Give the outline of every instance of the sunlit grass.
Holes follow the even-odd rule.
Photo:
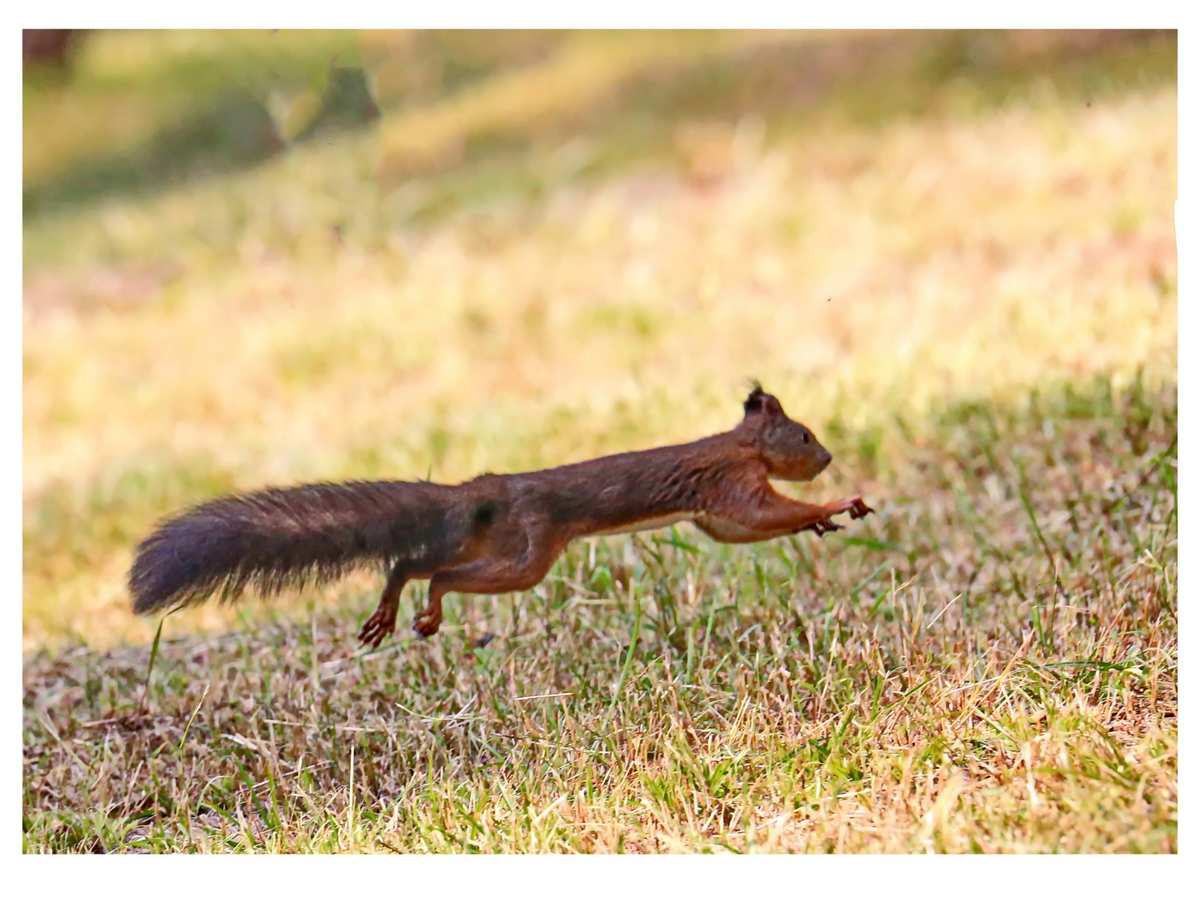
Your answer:
[[[748,144],[719,186],[699,189],[669,169],[649,170],[582,189],[565,186],[533,210],[514,206],[458,217],[418,235],[383,234],[384,248],[339,242],[322,223],[320,194],[271,201],[274,186],[303,184],[300,158],[237,179],[295,231],[292,249],[244,233],[242,254],[173,274],[117,305],[84,301],[96,278],[63,285],[53,273],[31,275],[26,307],[25,483],[27,502],[27,632],[43,637],[41,624],[70,622],[95,641],[108,634],[144,638],[147,628],[128,619],[122,580],[131,542],[162,512],[214,491],[275,481],[384,474],[459,479],[480,471],[542,466],[625,447],[685,439],[731,425],[746,381],[757,376],[819,430],[834,421],[853,430],[921,414],[929,402],[966,388],[984,394],[1092,373],[1173,372],[1176,306],[1173,231],[1174,93],[1157,94],[1050,114],[1004,111],[981,121],[903,124],[881,131],[822,134],[777,147]],[[206,477],[129,493],[128,482],[172,463],[200,462]],[[124,528],[80,550],[60,534],[112,529]],[[169,221],[190,193],[154,207]]]

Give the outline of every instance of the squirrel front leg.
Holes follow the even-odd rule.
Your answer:
[[[820,537],[826,533],[842,529],[842,526],[836,523],[831,519],[833,514],[849,513],[853,519],[860,519],[875,511],[867,505],[860,496],[825,504],[819,507],[828,512],[828,516],[822,520],[800,529],[803,530],[812,530]]]
[[[746,538],[732,538],[726,541],[749,541],[811,530],[819,536],[842,528],[831,519],[836,514],[849,513],[852,518],[859,519],[874,511],[860,497],[856,497],[815,505],[790,498],[777,493],[765,479],[750,481],[727,492],[707,512],[717,523],[699,525],[717,539],[726,539],[720,533],[732,537],[743,531]],[[728,527],[714,531],[706,528],[717,524],[734,525],[739,529],[732,530]]]

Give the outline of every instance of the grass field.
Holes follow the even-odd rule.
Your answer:
[[[24,840],[26,850],[437,851],[1173,851],[1176,846],[1176,48],[1174,34],[934,34],[398,35],[92,33],[69,77],[34,72],[25,86],[24,507]],[[861,492],[879,512],[838,535],[719,547],[689,528],[576,544],[533,592],[450,604],[443,632],[428,642],[402,635],[363,655],[353,640],[380,587],[372,574],[283,600],[170,615],[151,663],[156,623],[134,619],[123,584],[133,545],[163,513],[216,494],[271,483],[361,477],[457,479],[687,439],[733,425],[750,378],[758,378],[835,453],[834,466],[802,495],[821,499]]]

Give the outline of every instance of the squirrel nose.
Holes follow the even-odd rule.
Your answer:
[[[832,460],[832,454],[827,449],[822,449],[820,456],[820,463],[822,468],[827,467]]]

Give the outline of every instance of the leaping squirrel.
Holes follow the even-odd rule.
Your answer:
[[[438,632],[443,598],[447,592],[490,594],[527,590],[538,584],[570,541],[583,536],[635,532],[688,520],[715,540],[730,543],[756,542],[811,529],[819,535],[841,528],[831,518],[844,512],[857,519],[874,511],[859,497],[813,505],[776,493],[768,479],[808,481],[820,474],[833,458],[804,425],[789,418],[776,398],[756,386],[743,403],[744,417],[734,429],[688,443],[614,455],[533,472],[502,475],[486,474],[458,485],[393,481],[328,483],[269,489],[211,500],[163,522],[138,547],[128,580],[136,614],[195,603],[215,594],[228,601],[250,586],[264,594],[334,579],[358,566],[382,564],[389,572],[379,605],[357,635],[363,644],[375,647],[394,630],[401,590],[409,580],[430,580],[427,606],[417,613],[412,628],[425,638]]]

